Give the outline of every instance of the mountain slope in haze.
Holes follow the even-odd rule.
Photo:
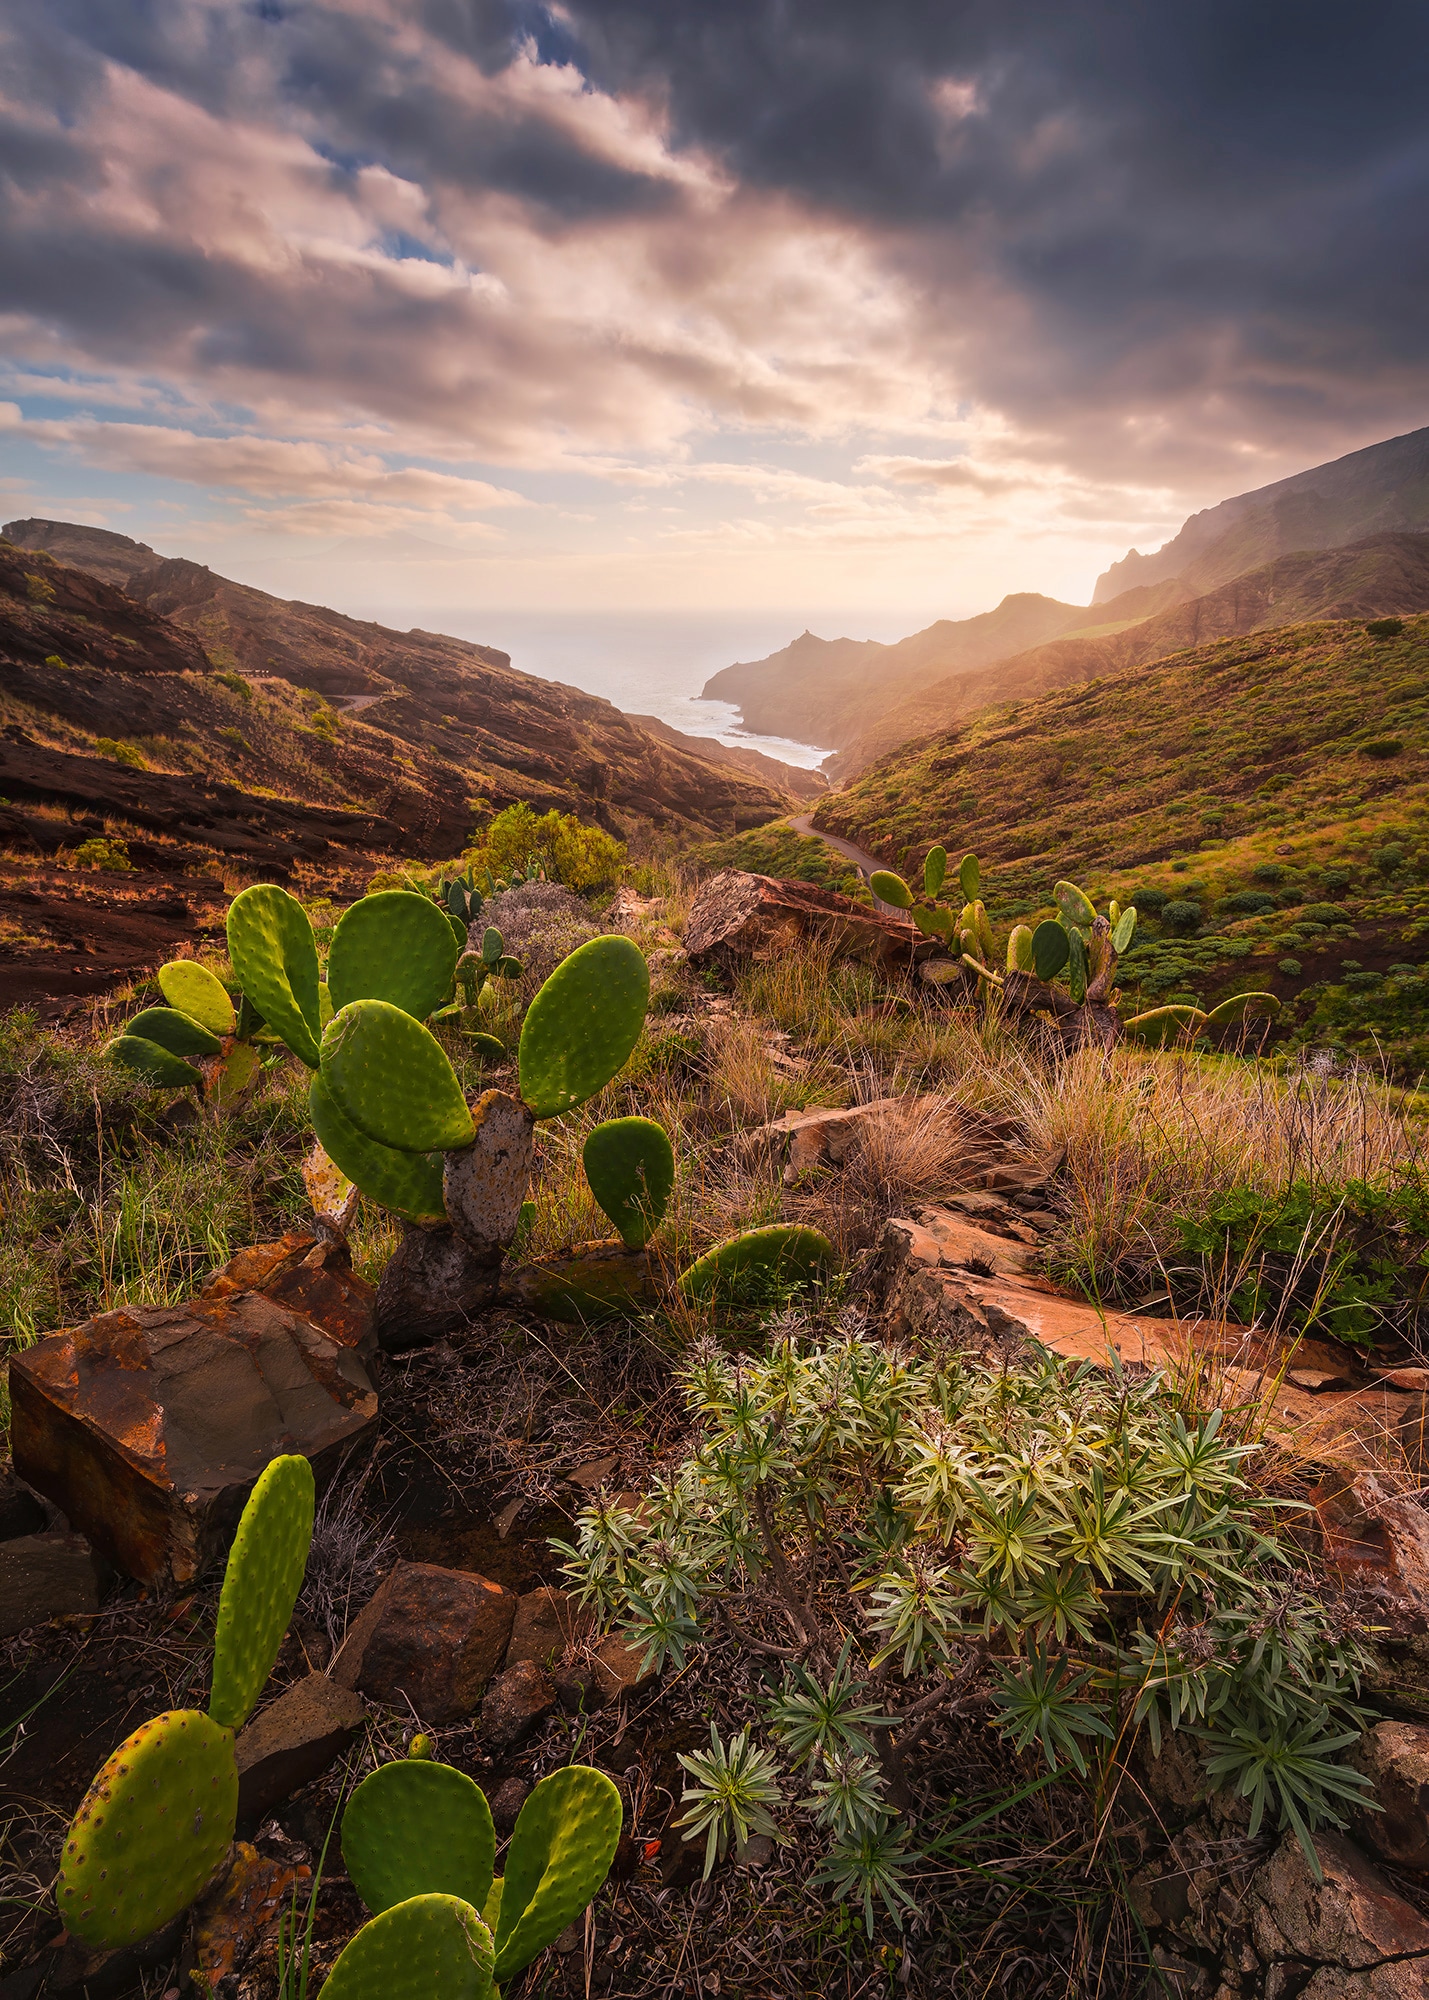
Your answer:
[[[1257,631],[990,711],[925,743],[896,751],[815,808],[814,825],[858,842],[908,873],[936,841],[980,854],[987,904],[1002,926],[1051,914],[1050,887],[1063,876],[1080,881],[1097,899],[1139,903],[1144,917],[1126,967],[1129,997],[1149,1003],[1269,987],[1286,1002],[1285,1034],[1360,1048],[1375,1034],[1406,1079],[1429,1067],[1429,616],[1416,617],[1399,638],[1373,639],[1360,622],[1328,621]],[[1191,906],[1166,922],[1150,916],[1157,899]]]
[[[1092,604],[1104,604],[1129,588],[1180,577],[1197,596],[1282,554],[1336,547],[1381,532],[1429,530],[1429,427],[1380,443],[1226,501],[1191,517],[1173,539],[1149,555],[1134,550],[1098,578]]]
[[[950,676],[885,705],[875,724],[844,750],[824,762],[835,783],[862,770],[897,746],[925,738],[986,707],[1114,673],[1216,639],[1312,619],[1403,615],[1429,609],[1429,535],[1385,534],[1340,548],[1281,557],[1210,592],[1096,637],[1075,632],[975,673]],[[1114,612],[1137,594],[1129,592],[1102,609]]]
[[[658,740],[717,764],[726,764],[782,789],[801,801],[821,798],[828,789],[828,782],[821,772],[785,763],[751,747],[726,745],[717,739],[694,736],[678,730],[657,717],[631,713],[627,719]]]

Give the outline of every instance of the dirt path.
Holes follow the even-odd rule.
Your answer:
[[[788,823],[797,832],[819,838],[855,864],[866,881],[870,878],[873,872],[886,866],[876,857],[849,840],[823,832],[813,824],[812,815],[790,818]],[[896,907],[874,896],[873,900],[876,911],[894,916],[904,916]]]

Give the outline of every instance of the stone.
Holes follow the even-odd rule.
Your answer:
[[[603,1705],[603,1696],[594,1668],[587,1663],[579,1662],[574,1664],[557,1667],[551,1675],[558,1703],[565,1714],[593,1713]]]
[[[507,1667],[492,1680],[482,1701],[480,1715],[482,1737],[498,1752],[508,1751],[520,1744],[556,1705],[555,1690],[546,1672],[533,1661],[523,1660]]]
[[[1429,1726],[1412,1722],[1386,1719],[1368,1730],[1347,1760],[1369,1778],[1382,1812],[1358,1811],[1352,1816],[1355,1839],[1384,1861],[1420,1873],[1429,1873]]]
[[[329,1768],[350,1746],[368,1719],[368,1709],[358,1694],[321,1673],[312,1673],[289,1688],[242,1729],[234,1746],[239,1775],[238,1820],[244,1826],[259,1824],[277,1806]]]
[[[620,1462],[618,1454],[611,1454],[595,1460],[585,1462],[568,1475],[570,1482],[587,1492],[595,1492],[608,1483],[611,1476],[618,1468]]]
[[[233,2000],[238,1976],[267,1932],[275,1929],[282,1914],[291,1904],[294,1888],[312,1880],[312,1869],[263,1856],[249,1842],[236,1841],[227,1866],[194,1907],[190,1975],[194,1985],[213,2000]]]
[[[466,1327],[496,1299],[501,1280],[501,1253],[472,1251],[449,1225],[407,1224],[397,1248],[384,1268],[376,1294],[377,1338],[384,1353],[401,1353],[430,1345]]]
[[[768,1865],[774,1854],[774,1843],[771,1837],[756,1833],[736,1849],[736,1865],[742,1868],[758,1869]]]
[[[1335,1969],[1337,1975],[1381,1969],[1388,1961],[1417,1961],[1413,1984],[1383,1987],[1386,1996],[1399,1991],[1429,1995],[1429,1922],[1391,1887],[1349,1840],[1324,1831],[1313,1837],[1324,1880],[1317,1882],[1296,1836],[1290,1832],[1253,1880],[1253,1938],[1261,1961],[1267,1965],[1286,1959]],[[1381,1989],[1372,1984],[1363,1990],[1377,1995]]]
[[[529,1661],[548,1671],[561,1661],[569,1648],[584,1642],[591,1628],[591,1613],[581,1610],[574,1598],[553,1586],[543,1586],[522,1596],[517,1605],[505,1661],[507,1667]]]
[[[375,1430],[379,1401],[355,1347],[331,1338],[311,1319],[256,1290],[237,1289],[177,1306],[120,1309],[44,1339],[11,1359],[12,1455],[17,1474],[53,1501],[104,1557],[147,1586],[190,1581],[223,1557],[253,1484],[273,1456],[298,1452],[310,1458],[320,1488],[359,1442]]]
[[[928,1094],[915,1097],[885,1097],[854,1106],[789,1112],[746,1135],[740,1142],[745,1151],[762,1149],[783,1161],[783,1180],[792,1185],[801,1175],[818,1169],[842,1167],[859,1149],[871,1124],[935,1120],[957,1126],[966,1145],[968,1172],[972,1172],[988,1154],[975,1117],[946,1096]]]
[[[13,1538],[0,1544],[0,1637],[9,1637],[59,1616],[96,1612],[99,1604],[99,1579],[91,1547],[82,1535],[52,1532]]]
[[[656,1678],[657,1670],[653,1665],[647,1668],[642,1665],[646,1648],[639,1645],[629,1645],[617,1635],[610,1635],[595,1649],[592,1660],[598,1689],[603,1700],[607,1702],[622,1698]]]
[[[531,1787],[521,1779],[513,1776],[505,1780],[490,1797],[489,1803],[496,1832],[503,1838],[508,1837],[513,1830],[521,1809],[530,1793]]]
[[[441,1724],[464,1720],[475,1712],[482,1690],[505,1654],[515,1616],[516,1594],[474,1572],[458,1571],[424,1563],[400,1562],[355,1621],[332,1664],[331,1679],[388,1704],[408,1701],[424,1723]]]
[[[933,941],[922,937],[911,923],[878,913],[839,894],[800,882],[784,881],[738,870],[723,870],[700,886],[685,922],[684,947],[692,965],[727,969],[754,956],[773,957],[805,939],[821,944],[840,955],[874,961],[890,969],[907,968],[939,949]]]
[[[223,1299],[243,1290],[254,1290],[312,1321],[329,1339],[356,1352],[366,1364],[376,1355],[376,1289],[352,1272],[349,1246],[330,1235],[294,1230],[277,1241],[243,1248],[202,1288],[201,1299]]]
[[[1429,1515],[1415,1498],[1393,1494],[1382,1479],[1369,1471],[1331,1479],[1310,1490],[1327,1562],[1343,1576],[1352,1579],[1376,1600],[1377,1618],[1388,1626],[1390,1638],[1402,1639],[1429,1634]]]
[[[9,1472],[0,1475],[0,1542],[37,1535],[43,1532],[49,1524],[49,1516],[43,1503]]]

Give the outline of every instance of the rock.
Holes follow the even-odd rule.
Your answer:
[[[559,1662],[570,1647],[583,1642],[589,1632],[592,1622],[590,1613],[581,1610],[575,1600],[557,1588],[545,1585],[520,1597],[504,1662],[508,1667],[523,1662],[531,1662],[548,1671]]]
[[[37,1535],[46,1529],[50,1518],[43,1503],[9,1472],[0,1475],[0,1542]]]
[[[1382,1812],[1359,1811],[1354,1814],[1353,1829],[1356,1840],[1383,1860],[1418,1873],[1429,1873],[1429,1727],[1413,1722],[1387,1720],[1374,1725],[1350,1754],[1349,1762],[1369,1778]]]
[[[583,1947],[585,1934],[585,1915],[573,1919],[554,1941],[554,1948],[559,1954],[568,1955]]]
[[[761,1868],[768,1865],[774,1854],[774,1842],[768,1835],[754,1834],[743,1845],[736,1848],[736,1865],[742,1868]]]
[[[312,1673],[286,1690],[241,1731],[234,1746],[239,1775],[238,1818],[240,1825],[257,1825],[276,1807],[318,1776],[349,1748],[369,1716],[360,1695],[321,1673]]]
[[[1384,1621],[1392,1639],[1408,1639],[1429,1633],[1429,1515],[1415,1498],[1394,1495],[1374,1473],[1362,1472],[1326,1481],[1311,1491],[1327,1563],[1372,1595],[1377,1605],[1377,1622]]]
[[[0,1637],[8,1637],[59,1616],[97,1611],[99,1602],[99,1579],[91,1547],[82,1535],[53,1532],[13,1538],[0,1544]]]
[[[494,1088],[483,1093],[471,1108],[475,1134],[472,1144],[444,1155],[443,1193],[446,1210],[455,1231],[476,1263],[501,1261],[515,1237],[529,1182],[534,1150],[534,1117],[524,1103]]]
[[[179,1306],[120,1309],[44,1339],[11,1359],[12,1453],[17,1473],[54,1502],[104,1557],[143,1583],[187,1582],[224,1555],[257,1475],[277,1454],[301,1453],[310,1458],[320,1486],[377,1422],[378,1398],[354,1348],[329,1338],[312,1320],[253,1290],[236,1290]]]
[[[595,1324],[614,1318],[628,1318],[653,1309],[659,1300],[646,1251],[630,1251],[618,1237],[578,1243],[571,1250],[515,1267],[504,1275],[504,1294],[540,1316],[568,1323]]]
[[[231,2000],[237,1989],[237,1978],[266,1932],[275,1929],[281,1914],[290,1906],[295,1885],[311,1882],[312,1870],[262,1856],[250,1843],[236,1841],[227,1867],[193,1908],[191,1980],[211,2000]]]
[[[521,1779],[513,1776],[505,1780],[492,1795],[489,1802],[494,1824],[500,1837],[508,1837],[513,1830],[521,1809],[530,1793],[531,1787]]]
[[[333,1662],[330,1677],[343,1687],[359,1689],[381,1702],[395,1703],[405,1698],[423,1721],[438,1724],[464,1720],[475,1711],[483,1688],[502,1658],[511,1634],[517,1600],[515,1594],[475,1573],[404,1561],[392,1571],[354,1623]]]
[[[310,1320],[332,1341],[357,1353],[366,1364],[376,1356],[376,1289],[354,1273],[346,1241],[296,1230],[278,1241],[243,1248],[202,1288],[201,1299],[223,1299],[243,1290],[254,1290]]]
[[[492,1680],[481,1704],[481,1730],[483,1738],[499,1752],[510,1750],[523,1741],[556,1704],[555,1690],[545,1671],[532,1661],[524,1660],[509,1666]]]
[[[1429,1368],[1407,1366],[1396,1369],[1377,1371],[1377,1378],[1391,1388],[1406,1392],[1429,1390]]]
[[[188,1920],[187,1910],[137,1946],[94,1952],[61,1932],[48,1954],[49,1964],[44,1969],[43,1991],[46,1997],[76,1996],[78,2000],[127,2000],[127,1996],[157,1989],[143,1975],[167,1971],[177,1956]]]
[[[848,1107],[786,1112],[781,1118],[746,1135],[741,1144],[748,1149],[764,1148],[783,1161],[785,1184],[792,1184],[801,1174],[823,1167],[842,1167],[863,1143],[869,1126],[893,1120],[903,1123],[934,1118],[965,1129],[969,1172],[987,1155],[973,1120],[945,1096],[923,1095],[916,1097],[887,1097]]]
[[[617,1635],[610,1635],[594,1650],[593,1663],[597,1686],[603,1700],[609,1702],[623,1697],[656,1678],[657,1669],[642,1667],[645,1647],[628,1645]]]
[[[684,925],[684,945],[691,964],[728,968],[755,955],[771,957],[804,940],[820,943],[837,954],[875,961],[891,969],[908,967],[937,949],[933,941],[923,938],[911,924],[876,912],[833,891],[738,870],[724,870],[701,885]]]
[[[1429,1995],[1429,1922],[1402,1897],[1396,1894],[1362,1854],[1344,1838],[1326,1832],[1314,1836],[1324,1880],[1317,1883],[1296,1837],[1291,1832],[1256,1876],[1252,1886],[1254,1943],[1265,1966],[1288,1960],[1332,1969],[1341,1980],[1345,1973],[1379,1971],[1393,1961],[1408,1961],[1413,1971],[1396,1964],[1387,1983],[1373,1981],[1358,1988],[1367,1996]],[[1322,1995],[1350,1990],[1321,1982]]]
[[[607,1484],[620,1463],[619,1454],[610,1454],[601,1458],[583,1463],[568,1475],[569,1481],[587,1492],[595,1492]]]
[[[603,1705],[603,1696],[594,1668],[582,1662],[553,1669],[552,1679],[558,1703],[564,1713],[571,1714],[592,1713]]]
[[[384,1352],[399,1353],[426,1346],[464,1328],[496,1299],[501,1277],[501,1253],[471,1251],[448,1225],[407,1224],[397,1248],[383,1270],[376,1297],[377,1338]]]

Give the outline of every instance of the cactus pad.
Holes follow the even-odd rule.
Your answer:
[[[446,1150],[469,1144],[473,1135],[471,1117],[452,1066],[437,1040],[407,1012],[384,1001],[364,999],[350,1003],[338,1012],[322,1036],[321,1075],[340,1111],[360,1132],[381,1145],[414,1152]]]
[[[468,925],[464,918],[455,912],[448,911],[447,918],[458,953],[466,950],[468,946]]]
[[[247,1720],[271,1671],[303,1581],[312,1533],[314,1509],[314,1478],[308,1459],[297,1454],[274,1458],[259,1477],[244,1508],[228,1558],[215,1631],[213,1676],[209,1713],[219,1723],[236,1731]]]
[[[125,1034],[115,1038],[106,1046],[105,1053],[148,1083],[161,1088],[201,1087],[202,1081],[200,1072],[167,1049],[137,1036]]]
[[[225,1109],[240,1101],[257,1079],[261,1064],[260,1052],[251,1044],[232,1040],[220,1061],[215,1063],[209,1073],[207,1094],[210,1100]]]
[[[892,871],[877,870],[869,877],[869,884],[872,894],[881,901],[900,910],[911,910],[913,903],[912,892],[902,877]]]
[[[649,973],[643,955],[629,938],[606,934],[591,940],[569,955],[543,984],[528,1009],[519,1043],[520,1094],[537,1118],[553,1117],[589,1099],[624,1066],[640,1035],[649,998]]]
[[[510,1285],[518,1298],[543,1318],[588,1326],[621,1319],[632,1319],[655,1310],[659,1303],[646,1252],[628,1249],[618,1237],[577,1244],[568,1251],[518,1266],[510,1275]]]
[[[191,960],[174,960],[160,967],[157,977],[161,992],[170,1006],[189,1016],[216,1035],[232,1035],[235,1031],[237,1019],[233,1001],[220,980],[207,968]]]
[[[965,900],[972,901],[978,897],[980,890],[980,869],[977,855],[970,852],[961,857],[958,873],[959,888]]]
[[[459,949],[446,913],[434,902],[401,889],[367,895],[348,908],[335,928],[329,955],[328,980],[335,1012],[353,1000],[380,999],[423,1021],[441,1004],[449,991]]]
[[[1039,923],[1032,935],[1031,946],[1033,969],[1038,979],[1046,984],[1054,979],[1067,965],[1070,954],[1070,945],[1067,931],[1058,921],[1049,919]]]
[[[1189,1005],[1170,1005],[1151,1010],[1130,1018],[1123,1024],[1125,1033],[1149,1046],[1162,1047],[1184,1035],[1194,1035],[1204,1026],[1207,1018],[1199,1007]]]
[[[1088,929],[1097,920],[1095,906],[1078,886],[1064,879],[1054,886],[1053,897],[1065,924]]]
[[[1113,920],[1112,939],[1113,947],[1119,955],[1125,952],[1130,944],[1135,930],[1137,919],[1137,909],[1133,906],[1119,912]]]
[[[309,1094],[309,1107],[314,1129],[321,1146],[335,1166],[370,1199],[406,1219],[414,1221],[445,1220],[442,1190],[442,1159],[439,1153],[415,1153],[382,1146],[365,1136],[342,1114],[320,1073],[312,1078]]]
[[[689,1301],[709,1301],[770,1292],[773,1288],[810,1283],[834,1263],[834,1247],[820,1231],[804,1226],[775,1224],[749,1230],[713,1248],[688,1268],[679,1279],[679,1292]]]
[[[175,1009],[164,1007],[145,1010],[125,1024],[124,1033],[154,1044],[181,1058],[209,1056],[220,1053],[223,1041],[196,1020]]]
[[[1208,1012],[1205,1018],[1205,1027],[1218,1028],[1240,1020],[1257,1016],[1271,1016],[1279,1011],[1280,1003],[1276,995],[1268,992],[1249,992],[1230,996]]]
[[[623,1815],[619,1791],[608,1776],[590,1767],[574,1764],[553,1772],[536,1785],[520,1811],[507,1856],[496,1936],[495,1977],[503,1983],[515,1977],[586,1908],[604,1881],[620,1837]]]
[[[342,1820],[342,1851],[349,1875],[362,1900],[376,1915],[414,1896],[439,1893],[460,1897],[480,1911],[490,1891],[497,1842],[486,1796],[471,1778],[449,1765],[432,1761],[429,1755],[383,1764],[356,1787]]]
[[[344,1948],[321,1990],[319,2000],[490,2000],[494,1990],[492,1980],[493,1947],[490,1934],[475,1909],[461,1899],[444,1894],[428,1894],[406,1900],[366,1923]]]
[[[226,923],[230,958],[239,983],[266,1023],[309,1068],[317,1068],[320,1027],[318,958],[312,926],[300,902],[274,884],[255,884],[240,892],[230,906]]]
[[[145,1939],[184,1909],[203,1889],[227,1853],[235,1826],[238,1785],[232,1732],[208,1716],[194,1711],[173,1711],[152,1718],[132,1734],[98,1772],[66,1835],[56,1890],[58,1912],[68,1933],[93,1949],[112,1949]]]
[[[946,876],[948,856],[945,848],[940,845],[932,847],[925,858],[924,869],[924,894],[930,898],[935,897],[940,891]]]
[[[523,1102],[495,1089],[482,1093],[469,1116],[474,1135],[471,1146],[445,1154],[443,1181],[445,1211],[462,1242],[479,1255],[500,1256],[514,1240],[529,1183],[534,1151],[533,1114]]]
[[[1033,932],[1027,925],[1020,924],[1014,927],[1008,938],[1006,954],[1006,968],[1009,972],[1016,971],[1031,973],[1034,969],[1033,944]]]
[[[628,1117],[600,1123],[587,1137],[583,1151],[583,1165],[591,1190],[629,1249],[642,1248],[661,1222],[674,1187],[675,1163],[670,1138],[659,1123],[640,1117]]]

